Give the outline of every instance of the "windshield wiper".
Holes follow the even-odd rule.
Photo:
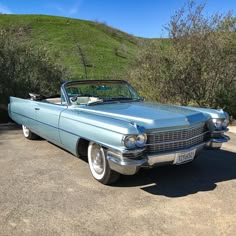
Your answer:
[[[103,98],[103,100],[108,101],[120,101],[124,100],[125,101],[129,100],[134,101],[140,100],[140,98],[136,98],[122,97],[112,97],[110,98]]]
[[[102,100],[98,100],[96,101],[90,102],[86,105],[89,105],[87,106],[94,105],[100,104],[105,102]]]
[[[89,102],[87,105],[89,106],[101,104],[109,104],[116,103],[119,101],[109,100],[97,100],[99,101]]]
[[[143,99],[141,98],[132,98],[122,97],[119,97],[115,98],[104,98],[101,100],[96,101],[88,103],[87,105],[90,105],[105,104],[119,103],[126,102],[132,102],[143,101]]]
[[[124,102],[128,102],[126,101],[131,102],[142,101],[142,99],[140,98],[135,98],[121,97],[116,97],[118,98],[114,98],[112,99],[117,101]]]

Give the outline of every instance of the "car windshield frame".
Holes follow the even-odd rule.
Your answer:
[[[69,81],[62,84],[61,89],[62,96],[63,96],[65,101],[64,102],[68,105],[76,105],[72,103],[71,99],[83,96],[92,97],[98,97],[99,99],[100,100],[96,101],[84,105],[94,105],[107,103],[128,102],[137,101],[141,101],[143,100],[138,94],[134,88],[126,81],[122,80],[79,80],[81,81],[76,80],[74,81]],[[101,90],[101,93],[106,94],[106,90],[108,91],[113,89],[119,91],[118,88],[123,89],[122,92],[128,94],[128,96],[120,96],[108,97],[99,95],[99,90]],[[97,90],[96,94],[92,93],[93,94],[87,93],[83,95],[83,92],[81,92],[82,87],[86,88],[87,85],[89,90],[89,86],[91,86],[91,90],[93,89]],[[114,87],[111,86],[114,85]],[[79,105],[81,104],[76,104]]]

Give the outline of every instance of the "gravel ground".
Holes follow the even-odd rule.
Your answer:
[[[19,128],[8,126],[0,126],[0,235],[100,235],[209,235],[236,235],[236,134],[230,133],[231,141],[219,151],[204,151],[196,161],[190,164],[179,166],[168,166],[147,170],[143,170],[135,176],[122,176],[119,182],[112,186],[104,186],[95,181],[91,175],[87,163],[44,140],[30,141],[24,138]]]

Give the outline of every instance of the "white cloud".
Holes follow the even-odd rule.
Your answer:
[[[12,14],[11,10],[7,7],[0,3],[0,13],[5,14]]]
[[[80,8],[81,2],[82,1],[78,2],[73,6],[71,6],[68,10],[69,15],[74,15],[78,13]]]
[[[65,16],[73,16],[77,14],[78,12],[79,14],[80,7],[82,3],[82,0],[77,0],[73,5],[69,6],[64,6],[57,4],[59,5],[54,5],[52,6],[51,4],[50,8],[54,8],[55,9],[59,12]]]

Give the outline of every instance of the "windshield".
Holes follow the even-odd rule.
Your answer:
[[[126,101],[139,100],[140,98],[136,92],[129,84],[124,81],[106,81],[88,81],[70,82],[65,85],[65,91],[67,96],[72,104],[86,104],[106,102],[117,101]]]

